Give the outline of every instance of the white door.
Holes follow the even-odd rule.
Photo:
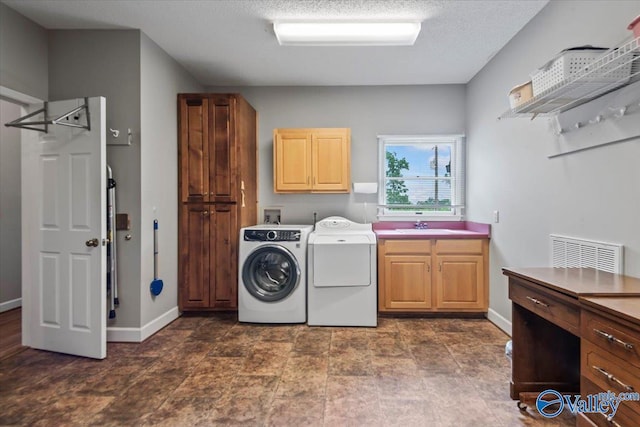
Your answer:
[[[22,254],[23,288],[23,344],[34,348],[101,359],[106,357],[106,178],[105,99],[101,97],[89,98],[90,130],[59,125],[48,125],[48,133],[22,130],[22,228],[23,250]],[[56,118],[84,104],[84,99],[48,103],[48,118]],[[65,119],[67,123],[86,124],[86,110]]]

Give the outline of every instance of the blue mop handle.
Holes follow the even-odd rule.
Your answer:
[[[154,280],[157,279],[158,275],[157,259],[158,255],[158,243],[157,239],[158,227],[158,223],[157,219],[155,220],[154,221]]]

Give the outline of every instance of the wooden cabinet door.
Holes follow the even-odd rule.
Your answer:
[[[235,134],[233,122],[234,99],[227,95],[210,96],[209,101],[210,122],[209,141],[209,202],[237,202],[236,181],[237,172]]]
[[[210,207],[211,223],[211,253],[208,266],[211,278],[210,306],[214,308],[237,308],[237,286],[238,278],[237,267],[238,263],[237,256],[238,237],[237,220],[237,204],[215,204]]]
[[[209,104],[208,99],[200,97],[180,95],[179,100],[180,115],[179,128],[179,163],[180,167],[179,174],[180,184],[181,202],[205,202],[209,200]]]
[[[384,302],[382,305],[387,309],[415,311],[415,309],[424,309],[432,307],[431,286],[431,257],[423,255],[388,255],[384,257]]]
[[[303,191],[311,189],[312,170],[311,165],[311,133],[303,131],[288,131],[283,133],[274,132],[274,191]]]
[[[435,291],[436,307],[445,310],[474,309],[487,309],[486,305],[484,275],[484,259],[482,255],[443,255],[437,257],[438,270],[436,276]]]
[[[210,292],[210,266],[209,262],[210,240],[210,217],[209,206],[202,204],[190,204],[181,206],[180,266],[180,308],[209,308]]]
[[[347,130],[332,131],[316,131],[312,136],[312,190],[317,191],[350,192],[350,142]]]

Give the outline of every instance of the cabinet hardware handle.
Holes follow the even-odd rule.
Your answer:
[[[607,339],[609,342],[616,343],[622,345],[625,349],[629,350],[633,350],[634,349],[634,345],[630,343],[628,343],[619,339],[613,335],[598,329],[593,328],[593,331]]]
[[[611,418],[610,417],[610,416],[602,412],[597,412],[605,418],[606,422],[615,427],[622,427],[622,426]]]
[[[307,180],[307,185],[311,184],[310,183],[310,178],[308,175]]]
[[[206,215],[210,212],[209,211],[205,211],[207,210],[203,211],[202,215]]]
[[[612,374],[611,374],[604,369],[600,367],[593,365],[592,364],[592,368],[597,371],[605,377],[610,381],[617,383],[619,385],[628,392],[631,392],[635,390],[632,386],[628,385],[621,381]]]
[[[548,308],[549,306],[549,305],[535,298],[529,297],[531,296],[527,296],[525,297],[531,301],[536,304],[541,305]]]
[[[438,271],[441,272],[442,270],[442,263],[440,262],[438,266]]]
[[[431,265],[427,264],[427,272],[430,272],[430,266]]]

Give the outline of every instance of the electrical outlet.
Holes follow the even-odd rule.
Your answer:
[[[499,223],[499,212],[498,210],[494,210],[493,213],[493,219],[494,223]]]

